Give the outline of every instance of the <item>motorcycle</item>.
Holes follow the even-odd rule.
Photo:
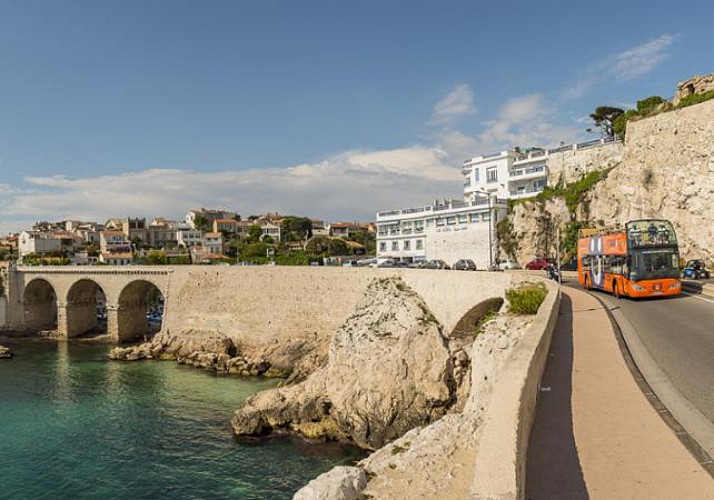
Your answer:
[[[548,278],[553,280],[559,282],[561,281],[561,277],[559,272],[556,266],[552,265],[549,265],[546,269],[547,274]]]

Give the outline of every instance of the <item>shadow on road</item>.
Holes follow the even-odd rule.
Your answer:
[[[563,294],[561,303],[557,328],[553,335],[547,364],[543,377],[536,410],[534,425],[530,437],[527,462],[526,483],[526,498],[530,500],[540,500],[560,498],[574,500],[589,499],[580,464],[573,432],[572,399],[573,335],[573,318],[572,303],[568,296]]]

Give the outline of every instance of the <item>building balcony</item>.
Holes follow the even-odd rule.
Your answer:
[[[509,172],[509,178],[523,178],[542,177],[546,175],[545,170],[545,165],[538,165],[533,167],[518,169],[513,170]]]
[[[509,192],[510,197],[513,199],[525,198],[534,196],[543,191],[544,187],[540,187],[536,188],[532,186],[527,187],[522,189],[511,189]]]

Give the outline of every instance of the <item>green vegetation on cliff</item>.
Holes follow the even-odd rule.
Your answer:
[[[506,291],[506,297],[510,305],[510,311],[516,314],[536,314],[540,306],[544,300],[548,292],[544,284],[525,283],[517,287]]]

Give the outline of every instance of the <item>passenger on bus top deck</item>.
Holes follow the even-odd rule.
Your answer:
[[[649,239],[652,244],[653,242],[654,244],[657,233],[657,229],[653,222],[649,224],[648,231]]]

